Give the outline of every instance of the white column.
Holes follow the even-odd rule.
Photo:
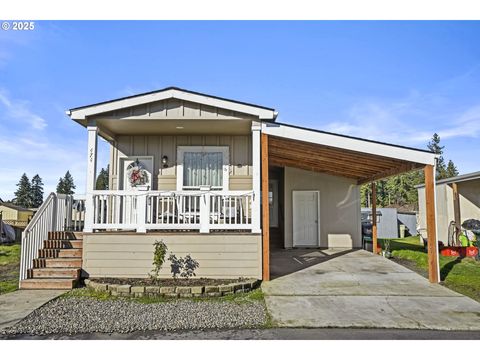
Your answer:
[[[93,232],[94,215],[94,211],[93,192],[95,190],[96,178],[97,149],[97,136],[98,130],[97,126],[87,126],[88,140],[87,167],[86,193],[85,208],[85,215],[84,232]]]
[[[261,172],[261,122],[252,121],[252,164],[253,172],[252,176],[253,186],[252,217],[252,233],[261,233],[260,223],[261,223],[260,219],[261,215],[260,203]]]

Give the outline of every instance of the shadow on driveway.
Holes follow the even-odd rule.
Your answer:
[[[360,250],[358,249],[347,249],[343,248],[331,249],[310,248],[308,249],[276,249],[271,251],[270,256],[270,274],[272,280],[298,271],[333,259],[346,254]]]

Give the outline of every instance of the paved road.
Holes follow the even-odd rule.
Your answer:
[[[309,258],[325,256],[327,260],[303,269],[262,284],[268,310],[275,324],[280,327],[333,328],[363,328],[457,330],[480,331],[480,303],[437,284],[430,284],[425,278],[406,268],[389,260],[362,250],[334,255],[335,251],[331,249],[326,251],[308,250],[301,256],[301,261],[308,262]],[[281,258],[285,262],[289,258]]]
[[[9,338],[10,339],[24,339],[28,340],[45,339],[104,340],[480,340],[480,331],[472,331],[468,332],[460,331],[407,330],[401,329],[308,329],[279,328],[273,329],[233,330],[211,331],[156,332],[137,332],[126,334],[89,334],[71,335],[28,336],[22,335]]]

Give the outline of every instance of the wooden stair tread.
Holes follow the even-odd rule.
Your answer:
[[[31,274],[33,279],[46,278],[55,279],[53,278],[57,278],[78,279],[80,276],[81,268],[70,268],[60,267],[58,268],[40,268],[32,269]]]
[[[58,279],[42,278],[40,279],[30,279],[22,280],[20,284],[20,289],[72,289],[76,285],[77,279],[64,279],[62,278]]]

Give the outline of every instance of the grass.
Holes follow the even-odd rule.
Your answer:
[[[14,291],[18,289],[19,264],[20,260],[20,244],[16,244],[12,245],[0,245],[0,294],[2,294]]]
[[[445,286],[457,292],[472,298],[480,302],[480,263],[471,258],[466,258],[448,257],[439,255],[440,274],[441,280]],[[417,272],[424,274],[428,269],[428,256],[424,247],[420,244],[418,236],[401,239],[393,239],[389,242],[393,258],[409,262]],[[379,241],[384,249],[385,240],[380,239]]]

